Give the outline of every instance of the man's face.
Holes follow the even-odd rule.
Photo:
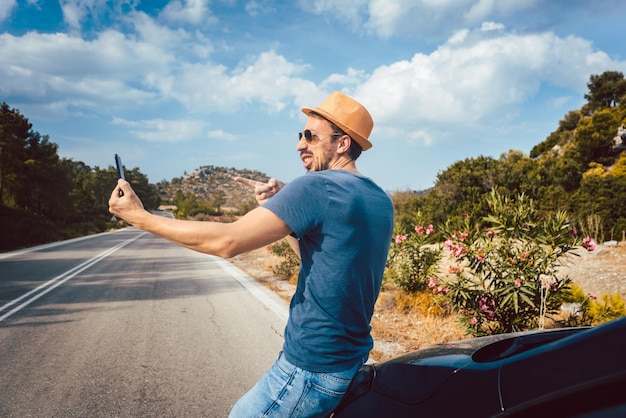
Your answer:
[[[305,169],[309,172],[326,170],[332,167],[333,162],[337,160],[337,146],[330,123],[324,119],[313,117],[309,117],[300,137],[296,150],[300,152],[300,156]],[[311,141],[307,140],[306,130],[309,130]]]

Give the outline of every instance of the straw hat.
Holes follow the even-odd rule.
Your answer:
[[[363,151],[367,150],[372,147],[372,143],[368,139],[373,127],[373,120],[367,109],[358,102],[351,98],[337,91],[329,95],[323,103],[316,108],[302,108],[302,112],[309,116],[314,112],[335,124],[345,132],[362,147]]]

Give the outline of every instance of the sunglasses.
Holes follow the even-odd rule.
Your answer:
[[[304,138],[308,144],[317,144],[320,140],[318,136],[314,134],[309,130],[304,130],[303,132],[299,132],[299,141],[304,137]],[[340,133],[332,133],[328,136],[335,137],[339,137],[344,135],[346,134]]]

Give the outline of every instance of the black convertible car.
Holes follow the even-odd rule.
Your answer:
[[[593,327],[565,328],[488,336],[425,348],[382,363],[363,366],[352,381],[333,418],[356,417],[544,417],[626,417],[626,317]]]

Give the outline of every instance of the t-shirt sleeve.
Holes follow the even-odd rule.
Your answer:
[[[325,216],[328,203],[328,199],[325,186],[323,181],[311,175],[304,175],[289,183],[263,205],[263,206],[271,211],[284,221],[295,234],[297,238],[301,238],[305,233],[319,225]]]

